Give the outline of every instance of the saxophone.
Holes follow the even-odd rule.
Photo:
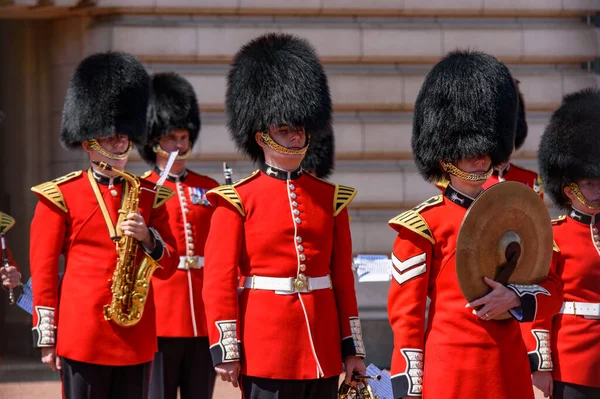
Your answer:
[[[111,321],[123,327],[128,327],[136,325],[142,317],[150,286],[150,282],[153,274],[157,269],[162,267],[144,251],[140,251],[140,242],[132,237],[122,235],[115,238],[117,257],[117,262],[111,283],[112,298],[111,303],[103,306],[104,317],[107,321]],[[140,186],[140,181],[135,175],[112,167],[104,162],[91,161],[103,169],[112,171],[125,179],[130,186],[119,212],[125,216],[131,213],[138,213]]]

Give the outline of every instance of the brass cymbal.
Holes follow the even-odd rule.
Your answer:
[[[465,215],[458,234],[456,249],[456,269],[459,285],[464,296],[469,302],[487,295],[492,289],[484,282],[484,276],[503,283],[524,284],[535,284],[545,280],[550,267],[553,248],[553,239],[551,219],[543,200],[530,188],[522,183],[505,181],[495,184],[483,192],[472,204]],[[512,274],[504,267],[508,263],[507,248],[510,244],[510,249],[520,249]],[[493,318],[504,319],[512,317],[506,312]]]

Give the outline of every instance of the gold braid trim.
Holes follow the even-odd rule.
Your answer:
[[[442,162],[444,170],[448,173],[464,180],[471,181],[484,181],[488,179],[492,175],[493,171],[493,167],[490,167],[488,171],[480,174],[476,173],[471,173],[463,171],[451,163],[446,162]]]
[[[153,152],[161,156],[161,157],[168,158],[170,157],[170,153],[166,151],[157,143],[157,144],[153,146]],[[176,160],[185,160],[189,157],[191,153],[191,149],[188,149],[188,151],[180,155],[177,155]]]
[[[306,136],[307,140],[305,146],[298,150],[289,149],[275,142],[268,133],[262,132],[261,137],[262,141],[266,144],[273,150],[279,153],[287,155],[304,155],[307,151],[310,140],[310,136],[307,132]]]
[[[576,197],[579,202],[590,209],[595,210],[600,210],[600,205],[597,205],[592,203],[587,200],[576,183],[570,183],[568,186]]]
[[[133,142],[129,141],[128,149],[122,154],[118,155],[110,152],[103,148],[95,139],[91,139],[89,142],[91,148],[101,155],[109,159],[118,160],[122,160],[128,158],[129,155],[132,149],[132,143]]]

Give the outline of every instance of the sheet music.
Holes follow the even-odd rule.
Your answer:
[[[391,376],[387,370],[381,370],[374,365],[375,364],[370,364],[367,368],[366,374],[371,376],[376,375],[382,375],[380,380],[369,379],[368,382],[374,394],[377,395],[378,399],[394,399],[392,387],[391,382]]]
[[[166,165],[159,179],[156,184],[156,186],[162,186],[167,178],[168,175],[175,160],[178,155],[178,150],[170,153],[170,155]]]
[[[357,255],[353,261],[354,267],[357,273],[359,283],[360,282],[383,282],[391,280],[392,272],[392,260],[386,255]]]

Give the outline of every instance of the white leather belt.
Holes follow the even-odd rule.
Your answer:
[[[564,302],[559,314],[566,314],[582,316],[589,319],[600,319],[600,303],[594,303],[578,302],[570,301],[568,302]]]
[[[319,277],[307,277],[303,275],[299,275],[297,278],[291,277],[286,278],[254,276],[246,276],[244,280],[244,288],[259,290],[268,290],[275,291],[276,294],[285,294],[304,293],[316,290],[331,289],[332,287],[330,275]]]
[[[180,256],[180,261],[178,267],[179,270],[198,269],[203,268],[204,266],[204,257],[200,256]]]

